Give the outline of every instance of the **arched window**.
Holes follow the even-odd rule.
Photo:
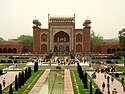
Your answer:
[[[58,52],[58,50],[57,46],[54,46],[54,52]]]
[[[2,53],[2,48],[0,48],[0,53]]]
[[[3,48],[3,53],[7,53],[7,48]]]
[[[15,48],[13,48],[13,53],[16,53],[17,51],[17,49]]]
[[[12,49],[10,48],[8,48],[8,53],[12,53]]]
[[[41,37],[41,41],[47,41],[47,35],[46,34],[42,34]]]
[[[107,50],[107,54],[110,54],[111,53],[111,49],[109,47]]]
[[[76,52],[82,52],[82,46],[83,45],[80,44],[76,45]]]
[[[41,47],[41,52],[44,54],[47,50],[47,45],[46,44],[42,44]]]
[[[69,46],[66,46],[66,52],[69,52]]]
[[[82,42],[82,35],[81,34],[77,34],[76,37],[76,41],[78,42]]]
[[[119,49],[118,47],[117,52],[120,51],[120,47]]]
[[[114,47],[112,50],[112,53],[115,53],[116,51],[116,49]]]

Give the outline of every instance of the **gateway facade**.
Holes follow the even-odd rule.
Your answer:
[[[85,22],[83,24],[83,29],[76,29],[75,26],[75,13],[73,17],[50,17],[48,14],[48,29],[42,29],[41,27],[41,23],[37,20],[33,20],[33,52],[36,53],[45,53],[49,51],[59,53],[65,53],[71,51],[76,52],[89,53],[90,51],[90,33],[91,25],[90,27],[91,21],[89,20],[85,20]]]

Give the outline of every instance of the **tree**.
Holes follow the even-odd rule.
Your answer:
[[[5,41],[1,36],[0,38],[0,42]]]
[[[22,85],[24,85],[25,80],[24,76],[24,72],[22,70]]]
[[[18,83],[19,81],[19,88],[21,88],[22,83],[22,79],[21,74],[19,71],[19,76],[18,81],[19,79]]]
[[[87,73],[85,73],[85,74],[84,78],[85,76],[84,81],[85,79],[84,84],[84,88],[87,89],[88,87],[88,82],[87,77]]]
[[[125,28],[123,29],[121,31],[120,30],[118,34],[119,36],[120,44],[124,50],[125,48]]]
[[[26,82],[28,78],[27,76],[28,72],[26,67],[25,72],[25,81],[23,82]]]
[[[0,82],[0,94],[2,94],[2,86]]]
[[[28,78],[32,77],[31,76],[31,67],[28,67]]]
[[[34,72],[37,72],[38,70],[38,62],[35,62],[34,67]]]
[[[22,36],[18,37],[19,43],[21,43],[23,45],[28,46],[32,46],[33,41],[33,37],[29,35],[20,35]]]
[[[16,74],[15,79],[15,90],[18,91],[18,79]]]
[[[12,85],[11,83],[10,85],[9,94],[13,94]]]
[[[97,48],[96,51],[96,52],[100,52],[100,49],[98,47],[102,44],[103,40],[103,37],[98,34],[97,36],[96,36],[94,31],[91,32],[90,41],[91,50],[92,52],[93,48]]]
[[[90,94],[93,94],[92,87],[92,81],[90,81]]]

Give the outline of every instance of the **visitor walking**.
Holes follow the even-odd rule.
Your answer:
[[[5,87],[5,77],[3,80],[3,87]]]
[[[102,90],[104,93],[105,83],[106,82],[103,82],[102,85]]]
[[[121,81],[123,87],[124,85],[124,78],[122,76]]]
[[[104,75],[104,76],[106,80],[106,71]]]
[[[111,82],[113,83],[114,79],[113,75],[111,78]]]

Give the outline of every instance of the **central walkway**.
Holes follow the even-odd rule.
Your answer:
[[[65,76],[64,81],[65,94],[74,94],[72,83],[70,74],[70,70],[69,69],[65,69],[65,74],[64,78]]]
[[[107,91],[108,93],[107,84],[107,79],[105,79],[104,74],[105,73],[96,73],[96,77],[97,75],[96,79],[93,79],[100,89],[102,92],[102,83],[105,82],[105,88],[103,94],[108,94]],[[120,82],[115,79],[114,80],[113,84],[111,81],[111,76],[107,74],[106,75],[110,77],[110,83],[109,81],[110,85],[110,94],[112,94],[112,92],[114,89],[115,87],[118,93],[116,94],[125,94],[125,92],[123,92],[123,88]],[[87,72],[91,77],[91,74],[94,72]]]

